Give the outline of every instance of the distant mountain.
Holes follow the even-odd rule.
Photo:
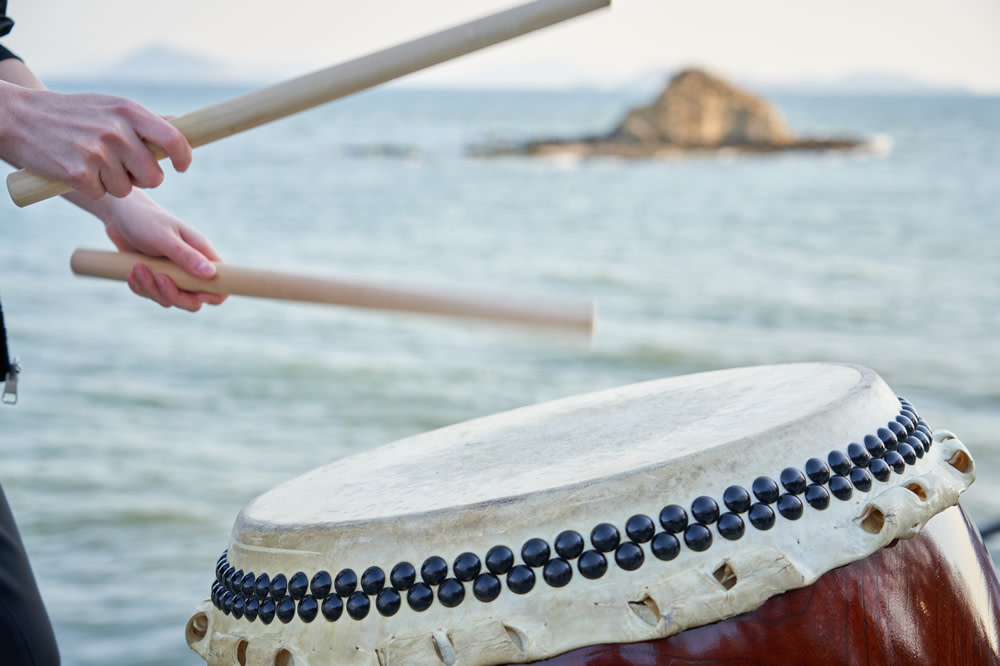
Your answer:
[[[226,65],[210,58],[163,45],[152,45],[125,57],[103,70],[97,73],[96,78],[119,82],[164,83],[181,81],[194,82],[208,82],[224,80],[232,74]]]
[[[583,71],[571,65],[559,62],[534,62],[492,66],[478,69],[473,73],[454,73],[446,69],[434,68],[412,74],[400,79],[391,85],[404,88],[442,88],[487,89],[544,90],[561,90],[596,87],[594,81]]]
[[[648,70],[631,78],[617,81],[597,80],[578,68],[560,62],[539,62],[494,67],[472,74],[454,74],[430,70],[406,77],[393,84],[403,87],[438,87],[453,88],[562,90],[586,88],[627,91],[634,94],[656,95],[667,85],[673,73],[668,70]],[[277,81],[313,70],[306,67],[290,72],[288,66],[270,70],[257,64],[240,65],[219,61],[210,57],[164,45],[152,45],[128,55],[102,71],[89,74],[85,78],[128,83],[238,83]],[[904,75],[885,73],[856,73],[842,77],[829,79],[814,78],[789,81],[778,81],[736,76],[730,77],[740,86],[759,94],[872,95],[944,95],[971,94],[969,90],[958,86],[942,86]]]
[[[972,94],[969,89],[958,86],[949,86],[932,83],[910,76],[892,73],[862,72],[835,78],[821,79],[819,78],[780,82],[767,82],[750,79],[738,79],[743,86],[768,94],[867,95],[967,95]]]
[[[239,65],[220,61],[210,57],[164,45],[159,44],[145,47],[124,57],[101,71],[88,74],[85,78],[124,83],[151,83],[158,84],[181,83],[197,84],[218,83],[263,83],[284,79],[310,70],[289,73],[288,68],[275,68],[255,63]],[[82,74],[70,78],[84,78]]]

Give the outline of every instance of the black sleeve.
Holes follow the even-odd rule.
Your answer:
[[[13,20],[6,16],[6,10],[7,0],[0,0],[0,36],[4,36],[10,32],[14,24]]]
[[[14,25],[13,20],[6,16],[6,0],[0,0],[0,36],[8,34]],[[4,60],[10,58],[19,58],[13,53],[1,45],[0,46],[0,60]]]

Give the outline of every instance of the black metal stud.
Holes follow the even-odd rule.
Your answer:
[[[745,534],[745,525],[743,520],[738,514],[728,512],[719,517],[718,528],[719,534],[728,540],[738,540]]]
[[[248,573],[244,575],[239,587],[240,591],[245,597],[249,598],[255,595],[255,575],[252,573]]]
[[[268,574],[262,573],[257,578],[254,585],[255,595],[262,600],[269,596],[270,582]]]
[[[433,603],[434,595],[432,588],[424,582],[417,582],[408,589],[407,594],[407,601],[409,606],[416,611],[423,611],[430,607]]]
[[[365,570],[361,578],[360,583],[363,592],[368,595],[375,595],[385,587],[386,578],[383,570],[375,565]]]
[[[711,524],[717,521],[720,513],[718,504],[712,497],[706,496],[698,496],[692,503],[691,515],[695,520],[704,525]]]
[[[281,622],[287,624],[293,619],[296,613],[296,606],[295,602],[291,597],[286,595],[276,602],[276,616]]]
[[[688,524],[688,516],[686,511],[683,507],[673,504],[664,507],[660,512],[659,517],[659,521],[662,527],[668,532],[677,534],[683,532],[686,528]]]
[[[869,434],[864,436],[864,446],[872,458],[880,459],[884,457],[886,450],[885,445],[882,440],[874,435]]]
[[[308,591],[309,584],[309,580],[305,573],[300,571],[293,575],[288,582],[288,593],[293,599],[297,601],[303,598]]]
[[[547,542],[539,538],[531,538],[524,543],[521,550],[521,556],[524,563],[531,567],[538,567],[542,566],[549,560],[550,554],[550,548]]]
[[[884,459],[873,458],[869,466],[869,470],[874,477],[878,480],[884,482],[889,480],[891,473],[891,469]]]
[[[748,517],[751,523],[756,529],[764,531],[771,529],[774,525],[776,521],[776,516],[772,508],[766,503],[760,502],[752,505],[748,513]]]
[[[246,600],[242,595],[236,595],[233,601],[231,611],[233,616],[237,619],[241,619],[244,613]]]
[[[260,602],[256,596],[252,596],[247,599],[244,609],[244,616],[247,620],[252,622],[257,618],[259,609]]]
[[[601,577],[607,572],[607,561],[605,557],[602,553],[595,550],[588,550],[581,554],[577,566],[580,572],[584,577],[593,580]]]
[[[836,475],[832,477],[829,483],[830,492],[838,499],[844,501],[849,500],[853,494],[853,481],[859,472],[864,474],[869,480],[869,488],[870,486],[870,476],[866,470],[862,468],[853,468],[850,472],[850,480],[846,477],[842,475]]]
[[[752,502],[749,492],[741,486],[734,485],[726,488],[723,494],[723,502],[729,510],[735,513],[743,513],[748,510]]]
[[[824,510],[829,507],[830,499],[830,494],[823,485],[815,484],[810,484],[806,489],[804,496],[807,503],[813,508],[819,510]]]
[[[473,594],[480,602],[490,602],[496,599],[499,595],[502,588],[500,581],[496,575],[489,573],[482,573],[477,577],[473,583]]]
[[[711,546],[713,539],[711,530],[703,524],[696,523],[689,526],[684,533],[684,540],[686,545],[692,550],[699,552],[705,551]]]
[[[465,595],[465,589],[461,582],[455,578],[448,578],[440,584],[438,592],[438,598],[442,605],[449,608],[455,607],[463,602]]]
[[[341,617],[344,605],[342,599],[336,595],[329,595],[324,598],[321,607],[321,612],[327,621],[335,621]]]
[[[276,602],[285,596],[287,592],[287,580],[284,574],[276,574],[271,580],[270,591],[270,595]]]
[[[474,580],[479,574],[481,570],[481,562],[478,556],[470,552],[466,552],[459,555],[455,560],[453,564],[453,569],[455,576],[458,580],[466,582]]]
[[[804,507],[802,501],[796,496],[788,493],[784,493],[779,497],[776,505],[779,513],[784,517],[790,520],[797,520],[803,515]]]
[[[447,576],[448,568],[447,562],[442,558],[438,556],[432,556],[425,560],[421,567],[420,571],[422,580],[429,585],[437,585],[444,581]]]
[[[507,576],[507,585],[510,590],[517,594],[525,594],[533,589],[535,582],[535,575],[530,567],[523,565],[516,565],[510,571]]]
[[[886,427],[879,427],[876,432],[877,437],[882,441],[886,449],[886,450],[893,451],[897,448],[898,441],[894,433]]]
[[[889,422],[887,425],[888,430],[892,432],[897,442],[905,441],[906,437],[908,437],[908,433],[906,427],[902,424],[895,420]]]
[[[851,469],[850,478],[850,483],[860,491],[867,492],[871,490],[873,481],[871,473],[867,469],[859,468]],[[839,497],[831,484],[831,490],[835,495]],[[848,497],[839,499],[849,499],[850,493],[848,491]]]
[[[907,464],[912,465],[916,464],[917,458],[918,457],[915,450],[911,445],[904,441],[898,444],[897,452],[904,460]]]
[[[852,443],[848,445],[848,454],[856,467],[867,468],[871,460],[872,456],[865,447],[857,443]],[[846,477],[849,470],[844,472],[838,472]]]
[[[680,551],[680,542],[674,534],[667,532],[660,532],[654,536],[650,548],[654,556],[663,561],[668,561],[676,558]]]
[[[637,514],[629,518],[625,526],[626,535],[633,541],[639,543],[645,543],[652,539],[655,533],[656,525],[650,517],[642,514]]]
[[[562,558],[567,559],[573,559],[579,556],[583,551],[585,546],[585,542],[582,536],[578,532],[571,530],[567,530],[562,532],[557,536],[554,544],[556,553]]]
[[[901,440],[897,434],[897,439],[903,441],[912,434],[916,426],[915,422],[907,415],[905,411],[901,411],[899,415],[895,418],[895,422],[903,426],[904,434]]]
[[[297,607],[297,614],[302,621],[308,623],[313,621],[317,616],[319,609],[319,605],[315,597],[311,595],[305,595],[299,601]]]
[[[416,579],[416,569],[411,563],[403,561],[394,566],[390,573],[390,580],[392,587],[398,591],[404,591],[409,589],[414,583]]]
[[[915,452],[918,458],[922,458],[925,453],[924,447],[922,443],[919,439],[914,436],[907,437],[906,443],[911,446]]]
[[[351,569],[343,569],[337,575],[334,581],[334,589],[339,596],[346,598],[356,590],[358,582],[356,573]]]
[[[398,611],[401,605],[401,597],[398,591],[391,587],[381,589],[376,598],[376,609],[383,617],[391,617]]]
[[[310,582],[310,589],[314,597],[318,599],[323,599],[329,594],[332,587],[332,579],[330,575],[327,571],[323,570],[316,573],[312,578]]]
[[[754,495],[761,503],[770,504],[776,502],[780,494],[780,490],[776,482],[772,478],[762,476],[754,480],[751,488]]]
[[[274,620],[276,608],[274,600],[269,597],[259,603],[258,616],[263,624],[269,624]]]
[[[617,565],[621,568],[627,571],[633,571],[639,568],[644,562],[644,553],[640,545],[630,541],[626,541],[618,546],[615,552],[615,560]]]
[[[811,458],[806,462],[805,469],[806,475],[812,483],[821,485],[827,483],[831,475],[831,471],[826,462],[818,458]]]
[[[906,463],[903,457],[895,450],[891,450],[886,453],[884,460],[897,474],[903,474],[906,469]]]
[[[592,545],[598,550],[602,552],[609,552],[615,550],[620,542],[620,535],[618,529],[614,526],[608,523],[601,523],[592,530],[590,537]]]
[[[797,495],[804,492],[808,484],[805,474],[799,469],[792,467],[787,467],[781,472],[780,479],[781,483],[790,494]]]
[[[244,577],[244,571],[241,569],[237,569],[232,575],[229,581],[229,589],[238,594],[241,594],[242,581]]]
[[[920,427],[914,432],[913,437],[917,438],[921,443],[925,451],[925,452],[930,450],[932,443],[932,437]]]
[[[559,558],[553,558],[546,563],[543,569],[543,578],[547,584],[553,587],[562,587],[569,583],[572,578],[572,567],[566,560]]]
[[[363,591],[356,591],[349,596],[345,605],[348,615],[355,620],[360,620],[366,617],[370,611],[371,603],[369,598]]]
[[[834,474],[846,475],[849,471],[852,465],[851,459],[841,451],[837,450],[829,452],[827,459],[829,465]]]
[[[488,570],[492,573],[498,576],[508,573],[513,566],[514,562],[514,555],[510,548],[503,546],[494,546],[487,552],[486,559],[486,565]]]

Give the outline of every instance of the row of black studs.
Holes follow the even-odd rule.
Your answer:
[[[508,589],[519,595],[533,590],[537,579],[534,569],[541,568],[542,579],[553,588],[568,585],[573,575],[572,560],[577,560],[576,569],[587,579],[601,578],[608,570],[608,555],[613,552],[616,565],[627,572],[640,568],[645,560],[644,543],[658,560],[669,561],[679,556],[682,540],[691,551],[702,552],[711,547],[714,538],[710,526],[715,524],[719,535],[728,540],[740,540],[746,531],[742,513],[757,530],[769,530],[776,524],[776,512],[790,521],[803,517],[805,503],[819,511],[830,505],[830,494],[843,502],[851,498],[854,490],[870,492],[874,479],[886,483],[893,473],[902,474],[932,447],[931,430],[906,399],[900,398],[901,409],[894,421],[863,438],[863,444],[850,443],[845,451],[832,450],[825,461],[811,457],[802,469],[787,467],[779,474],[780,484],[770,477],[757,477],[749,492],[741,486],[729,486],[723,494],[724,513],[713,497],[700,496],[691,503],[691,523],[686,508],[675,504],[664,507],[657,518],[664,531],[657,532],[653,519],[640,513],[625,521],[626,541],[622,541],[618,528],[606,522],[591,530],[589,550],[582,534],[572,530],[562,531],[554,541],[555,558],[547,541],[539,538],[528,539],[521,548],[522,564],[515,564],[515,553],[506,546],[493,546],[485,556],[485,569],[478,555],[467,551],[456,558],[449,578],[447,561],[437,555],[426,559],[419,570],[421,581],[417,581],[417,569],[408,562],[400,562],[390,572],[388,584],[383,569],[372,566],[359,577],[352,569],[344,569],[334,577],[322,570],[309,579],[303,571],[290,576],[246,573],[229,564],[226,551],[219,559],[211,595],[212,603],[227,615],[270,623],[275,617],[287,624],[297,615],[305,622],[312,622],[320,613],[329,621],[337,621],[344,612],[357,621],[368,616],[374,596],[376,611],[387,618],[399,611],[405,591],[408,605],[417,612],[431,607],[437,586],[437,599],[444,607],[456,607],[466,599],[465,583],[471,582],[473,595],[481,602],[492,602],[502,592],[501,576],[505,576]]]

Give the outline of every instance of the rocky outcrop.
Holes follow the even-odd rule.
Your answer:
[[[486,156],[503,154],[544,155],[572,154],[583,157],[660,158],[724,150],[729,151],[764,153],[792,150],[816,150],[851,149],[863,146],[864,142],[851,138],[820,138],[796,137],[787,127],[779,112],[764,100],[702,70],[688,69],[675,75],[660,96],[650,105],[630,110],[618,126],[607,135],[574,139],[539,140],[512,146],[488,146],[473,150],[474,154]]]

